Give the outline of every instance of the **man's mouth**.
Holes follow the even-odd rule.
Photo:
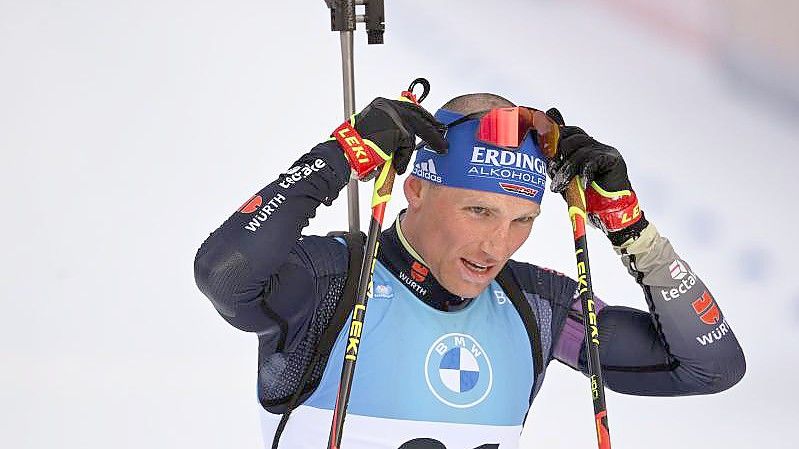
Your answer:
[[[490,265],[484,265],[461,257],[461,260],[467,269],[476,273],[482,274],[488,271],[492,266]]]

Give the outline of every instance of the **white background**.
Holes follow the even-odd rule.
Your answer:
[[[329,18],[323,2],[142,0],[24,1],[1,0],[0,5],[0,183],[2,253],[0,267],[0,445],[9,448],[257,448],[260,444],[255,395],[257,338],[228,327],[194,285],[192,263],[198,245],[236,208],[325,136],[342,120],[340,59],[337,35],[329,31]],[[357,100],[362,107],[375,96],[395,96],[416,76],[427,76],[434,88],[425,105],[432,110],[454,95],[488,90],[530,106],[558,106],[567,120],[623,151],[646,214],[710,286],[747,355],[748,373],[739,385],[718,395],[686,398],[643,398],[607,393],[614,448],[796,447],[787,437],[798,417],[796,389],[799,289],[796,285],[793,180],[799,158],[797,115],[729,82],[710,53],[681,43],[596,1],[509,1],[497,2],[388,0],[386,45],[366,47],[363,31],[356,36]],[[554,362],[523,434],[524,448],[596,447],[587,380],[579,374]],[[569,224],[561,198],[549,195],[531,238],[515,257],[574,274]],[[641,293],[598,231],[589,234],[595,290],[607,302],[645,308]],[[307,234],[347,228],[344,196],[333,207],[320,209]],[[392,218],[404,201],[399,194],[387,214]]]

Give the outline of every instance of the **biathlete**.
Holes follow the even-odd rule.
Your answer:
[[[523,423],[553,359],[586,373],[583,315],[576,293],[577,281],[552,270],[510,258],[526,240],[540,211],[548,173],[554,192],[561,192],[575,175],[585,184],[589,218],[605,233],[634,281],[641,286],[648,311],[597,302],[599,347],[605,384],[612,390],[633,395],[670,396],[709,394],[728,389],[743,377],[746,365],[740,345],[707,286],[645,217],[628,178],[626,164],[617,150],[595,140],[579,127],[565,125],[556,109],[546,113],[561,130],[557,158],[546,160],[530,132],[513,148],[487,131],[514,103],[493,94],[468,94],[447,102],[434,116],[411,102],[378,98],[343,126],[358,134],[365,145],[354,149],[349,140],[332,138],[315,146],[229,217],[201,246],[195,259],[195,282],[229,324],[259,336],[258,390],[266,447],[318,449],[326,445],[348,337],[353,279],[362,256],[363,236],[303,236],[301,232],[320,204],[331,205],[353,173],[368,180],[391,155],[398,174],[406,171],[414,154],[416,135],[424,141],[402,186],[408,206],[382,234],[363,328],[342,445],[345,449],[482,448],[517,448]]]

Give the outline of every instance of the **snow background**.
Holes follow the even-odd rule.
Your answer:
[[[322,2],[141,0],[25,1],[0,0],[0,203],[3,209],[0,283],[0,445],[11,448],[257,448],[260,442],[255,396],[256,338],[227,326],[193,284],[192,260],[201,241],[244,201],[330,132],[342,119],[339,45]],[[796,210],[791,201],[799,140],[796,111],[731,81],[712,52],[618,12],[621,1],[496,1],[387,1],[386,45],[367,47],[363,31],[356,38],[356,103],[362,107],[375,96],[394,96],[418,75],[428,77],[434,88],[425,105],[432,110],[454,95],[487,90],[528,105],[559,107],[566,119],[623,152],[645,212],[711,288],[746,352],[749,372],[732,390],[709,397],[645,398],[607,393],[613,447],[789,447],[787,435],[799,416],[795,408],[799,298],[794,262]],[[523,433],[523,448],[596,447],[587,381],[582,375],[554,362]],[[561,199],[549,195],[531,238],[515,257],[575,274],[568,220]],[[595,292],[607,302],[645,308],[641,294],[599,232],[589,234]],[[346,202],[342,196],[332,208],[321,208],[308,233],[346,228]],[[388,215],[393,217],[404,201],[392,201]]]

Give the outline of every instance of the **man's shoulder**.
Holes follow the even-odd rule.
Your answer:
[[[575,293],[577,284],[575,280],[561,272],[548,268],[529,263],[516,261],[512,259],[508,261],[508,265],[519,285],[522,291],[536,295],[548,301],[566,305],[566,307],[570,306]]]
[[[292,250],[291,255],[294,262],[308,267],[312,267],[313,271],[316,276],[325,276],[346,274],[348,269],[349,255],[349,251],[344,237],[337,235],[320,236],[314,235],[302,236]]]

